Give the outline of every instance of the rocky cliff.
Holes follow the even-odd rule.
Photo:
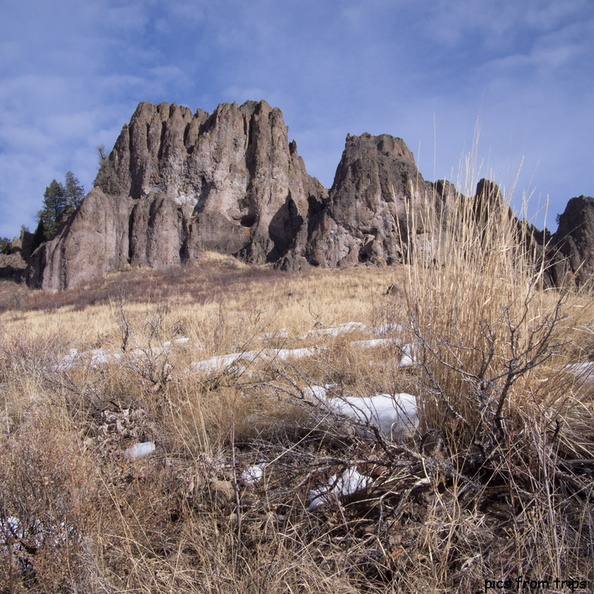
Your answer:
[[[263,101],[220,105],[211,116],[200,110],[195,113],[179,105],[140,103],[129,124],[125,126],[98,174],[95,186],[85,198],[80,209],[56,238],[45,244],[34,254],[29,271],[29,283],[45,289],[58,290],[81,284],[124,266],[166,267],[194,260],[202,250],[213,250],[235,255],[249,262],[261,263],[278,261],[298,245],[298,237],[312,210],[319,210],[327,192],[316,179],[309,176],[293,142],[289,142],[287,129],[280,111]],[[301,233],[302,242],[307,234]]]
[[[426,182],[418,171],[413,156],[403,140],[387,135],[349,136],[330,191],[308,174],[279,110],[262,101],[219,105],[212,115],[173,104],[141,103],[100,168],[95,184],[78,210],[54,240],[42,244],[29,259],[28,284],[55,291],[79,285],[129,265],[157,268],[173,266],[196,260],[204,250],[220,251],[254,263],[274,263],[284,269],[297,269],[308,265],[349,266],[364,263],[389,264],[407,260],[402,247],[411,233],[417,236],[416,246],[429,245],[438,234],[431,234],[443,213],[454,212],[460,196],[449,182]],[[580,283],[594,272],[594,198],[572,199],[552,241],[553,276],[556,283],[568,269]],[[493,210],[492,201],[504,203],[495,184],[482,180],[475,196],[477,218]]]
[[[360,136],[347,136],[345,148],[329,196],[328,204],[313,231],[307,249],[307,259],[315,265],[332,266],[348,266],[363,262],[392,263],[400,260],[401,233],[408,231],[407,218],[412,210],[425,203],[428,186],[421,176],[415,164],[413,155],[402,140],[388,135],[374,136],[366,134]]]
[[[0,279],[7,279],[19,282],[22,282],[26,276],[28,265],[35,243],[33,234],[23,229],[19,237],[12,238],[12,241],[8,242],[0,252]]]
[[[583,285],[594,276],[594,197],[580,196],[572,198],[568,203],[564,212],[560,215],[558,228],[550,243],[550,254],[551,270],[553,281],[557,285],[567,282],[568,278],[578,285]]]

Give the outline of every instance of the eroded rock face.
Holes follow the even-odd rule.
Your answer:
[[[20,236],[13,239],[0,254],[0,279],[7,279],[19,282],[23,280],[26,276],[28,264],[34,244],[34,235],[26,230],[22,230]]]
[[[154,267],[166,267],[194,260],[202,250],[215,250],[257,263],[277,261],[298,244],[297,238],[312,206],[321,204],[326,192],[316,179],[309,176],[293,142],[289,143],[287,129],[280,110],[262,101],[220,105],[211,116],[200,110],[193,114],[189,109],[173,104],[140,103],[128,126],[124,127],[112,151],[99,172],[94,188],[85,199],[81,208],[57,238],[43,245],[34,256],[29,273],[30,284],[53,290],[65,289],[85,282],[126,265]],[[308,234],[301,233],[302,243]]]
[[[213,250],[255,263],[271,262],[284,269],[298,269],[309,265],[330,267],[363,264],[380,265],[408,261],[413,250],[420,250],[428,264],[441,264],[432,260],[446,234],[434,232],[456,217],[462,201],[471,200],[477,223],[496,217],[515,219],[495,183],[481,179],[474,197],[464,198],[449,181],[425,182],[418,170],[413,156],[403,140],[387,135],[348,135],[332,188],[327,192],[316,179],[308,175],[295,143],[290,141],[281,112],[262,101],[219,105],[212,115],[173,104],[141,103],[100,169],[94,187],[56,238],[41,245],[28,260],[27,279],[30,285],[55,291],[80,285],[127,266],[159,268],[174,266],[198,259],[202,251]],[[552,282],[557,284],[568,270],[579,284],[594,273],[594,198],[579,197],[570,201],[551,244],[556,249],[548,256]],[[547,234],[518,224],[518,240],[549,244]]]
[[[28,272],[28,281],[30,285],[50,290],[59,290],[79,285],[121,268],[128,263],[128,215],[130,211],[131,202],[128,197],[107,195],[97,187],[89,192],[75,216],[71,218],[60,234],[52,240],[43,244],[33,253]]]
[[[553,280],[558,285],[563,284],[571,280],[578,285],[583,285],[594,273],[594,197],[581,196],[570,199],[564,212],[560,215],[558,228],[551,242],[552,247],[550,256]]]
[[[329,203],[312,233],[307,252],[308,260],[315,265],[328,266],[349,266],[365,262],[387,264],[403,261],[402,246],[407,234],[422,232],[421,208],[431,199],[443,200],[443,196],[436,192],[434,186],[424,181],[415,164],[414,157],[403,140],[387,135],[375,136],[364,134],[360,136],[347,136],[345,149],[329,194]]]
[[[406,203],[417,198],[425,185],[415,166],[413,157],[403,141],[386,135],[376,137],[365,133],[361,136],[347,136],[345,148],[329,196],[329,204],[312,234],[307,253],[309,260],[314,264],[324,266],[351,266],[358,263],[382,259],[389,263],[398,253],[398,234],[399,222],[405,211]]]

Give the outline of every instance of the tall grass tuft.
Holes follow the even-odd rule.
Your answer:
[[[592,535],[592,477],[582,474],[583,464],[594,459],[592,389],[568,374],[566,365],[585,347],[584,332],[591,317],[591,300],[566,288],[550,288],[543,262],[547,246],[539,242],[528,223],[516,219],[495,183],[480,181],[474,198],[458,194],[447,205],[437,193],[430,195],[424,208],[409,212],[410,228],[431,231],[431,236],[417,234],[403,238],[402,252],[408,254],[408,274],[404,289],[406,304],[406,324],[418,363],[418,387],[423,409],[421,434],[440,444],[447,463],[438,463],[458,501],[473,492],[471,507],[453,509],[451,532],[445,542],[427,537],[435,556],[445,562],[443,549],[459,545],[459,531],[464,529],[469,512],[500,510],[501,532],[514,541],[509,551],[490,558],[483,575],[548,577],[591,574],[582,558]],[[474,562],[485,564],[484,551]]]

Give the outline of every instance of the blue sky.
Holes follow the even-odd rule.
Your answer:
[[[562,212],[569,197],[594,194],[594,4],[591,0],[207,0],[24,0],[3,3],[0,33],[0,236],[16,236],[22,223],[34,230],[45,187],[71,169],[89,191],[96,173],[98,144],[110,149],[140,100],[173,102],[211,112],[221,102],[264,99],[281,109],[309,172],[329,188],[344,146],[345,134],[386,133],[403,138],[414,153],[425,180],[449,179],[465,190],[481,177],[491,177],[503,186],[518,210],[524,195],[529,197],[529,217],[541,228],[545,202],[550,201],[547,224],[555,229],[555,215]]]

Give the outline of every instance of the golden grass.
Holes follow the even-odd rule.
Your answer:
[[[565,370],[565,364],[588,360],[594,353],[593,317],[590,297],[545,289],[526,254],[510,247],[516,230],[501,223],[481,230],[479,243],[469,212],[463,227],[443,228],[444,239],[430,251],[404,246],[412,256],[408,266],[283,273],[210,254],[192,267],[167,271],[128,270],[89,286],[59,294],[34,293],[6,283],[0,289],[0,447],[6,454],[0,473],[0,589],[4,592],[481,592],[488,580],[577,578],[592,586],[594,415],[594,390],[586,378]],[[419,432],[402,442],[364,438],[304,396],[303,388],[331,383],[336,397],[408,392],[418,396],[421,407]],[[308,491],[353,463],[375,479],[373,489],[313,512],[306,511]],[[316,351],[304,359],[264,356],[196,371],[191,364],[231,353],[260,353],[317,346]],[[133,462],[122,455],[128,445],[153,440],[156,452]],[[415,343],[419,366],[401,369],[398,364],[405,343]],[[241,474],[249,465],[267,462],[261,482],[247,483]],[[395,339],[373,347],[357,346],[383,325],[383,338]],[[350,322],[365,324],[349,333],[322,333],[326,329]],[[386,296],[390,283],[401,288]]]

